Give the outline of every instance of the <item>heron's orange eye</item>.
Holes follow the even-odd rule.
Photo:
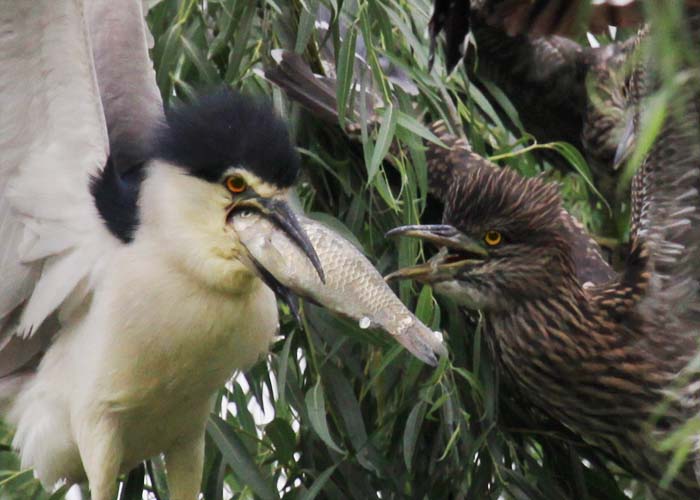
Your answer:
[[[229,191],[233,193],[241,193],[246,190],[248,186],[244,178],[240,176],[231,176],[226,179],[226,186]]]
[[[502,234],[498,231],[490,230],[485,233],[484,237],[484,241],[487,245],[491,246],[495,246],[499,245],[502,241]]]

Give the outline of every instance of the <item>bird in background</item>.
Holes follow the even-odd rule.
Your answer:
[[[285,199],[299,171],[299,161],[284,124],[268,106],[225,90],[202,98],[194,104],[172,110],[164,119],[148,50],[141,1],[123,2],[54,0],[28,3],[4,2],[1,7],[0,96],[2,103],[0,181],[2,188],[1,311],[3,340],[0,393],[6,408],[2,416],[16,428],[13,444],[20,450],[23,467],[31,467],[48,489],[60,479],[73,483],[88,478],[93,500],[113,499],[117,477],[152,455],[164,452],[173,499],[195,499],[199,493],[204,455],[204,429],[215,393],[237,369],[246,369],[266,352],[279,327],[275,295],[241,259],[242,249],[227,221],[235,207],[259,210],[284,228],[314,262],[318,259]]]
[[[691,73],[674,88],[665,122],[633,180],[631,198],[632,214],[629,252],[622,272],[610,281],[586,287],[576,275],[575,245],[559,218],[561,199],[556,186],[537,178],[524,178],[510,170],[477,165],[442,177],[432,177],[447,200],[442,224],[396,228],[389,234],[420,238],[441,248],[427,263],[396,271],[390,278],[412,279],[432,285],[437,293],[446,294],[466,308],[483,311],[482,330],[495,355],[506,382],[518,392],[520,400],[555,419],[593,445],[607,452],[616,462],[649,485],[656,498],[697,498],[700,494],[696,454],[691,454],[670,483],[662,485],[673,455],[660,449],[657,443],[698,414],[698,375],[690,363],[698,358],[700,335],[700,298],[698,294],[700,274],[700,86],[696,73]],[[657,85],[653,58],[642,71],[635,71],[629,105],[637,122],[643,119],[639,112]],[[696,51],[700,40],[700,9],[689,5],[683,23],[672,36],[690,35]]]
[[[617,186],[622,162],[615,158],[618,144],[623,140],[634,140],[626,134],[630,116],[626,111],[629,76],[638,47],[646,35],[643,29],[638,35],[597,47],[585,46],[567,37],[553,34],[581,35],[583,30],[573,30],[586,16],[582,9],[587,2],[529,2],[486,0],[467,2],[436,2],[429,28],[433,58],[439,37],[444,36],[443,46],[447,71],[452,71],[462,58],[471,82],[483,89],[483,82],[491,82],[504,92],[518,112],[523,128],[540,143],[564,141],[578,148],[588,161],[597,188],[610,203],[618,202]],[[620,28],[641,25],[642,21],[640,2],[598,2],[593,7],[590,31],[603,22]],[[545,152],[546,159],[555,162],[559,159]],[[606,232],[615,231],[610,220]],[[471,38],[468,44],[464,38],[469,34]]]
[[[328,124],[339,126],[336,94],[336,82],[334,78],[313,73],[309,65],[300,55],[290,51],[279,49],[273,52],[273,58],[264,71],[265,77],[281,89],[293,100],[298,103],[312,115]],[[456,172],[479,166],[497,167],[488,160],[473,151],[467,140],[452,133],[442,119],[429,124],[429,129],[439,140],[440,144],[423,139],[428,169],[428,186],[430,194],[442,205],[447,201],[447,188]],[[603,259],[600,246],[585,230],[582,224],[563,207],[560,218],[569,235],[576,243],[574,247],[577,277],[585,284],[607,282],[615,276],[615,270]],[[350,121],[343,127],[351,140],[359,140],[361,128],[359,123],[360,111],[353,108],[348,114]],[[362,82],[366,85],[367,105],[370,112],[382,101],[374,92],[370,82]],[[391,156],[400,153],[400,146],[395,140],[390,148],[388,160],[391,161]],[[380,119],[374,114],[368,124],[368,128],[378,127]],[[325,60],[324,67],[335,67],[333,60]],[[397,84],[405,84],[401,75],[396,73]],[[364,64],[362,56],[357,54],[356,64]],[[355,108],[359,107],[361,103],[355,102]]]
[[[27,3],[1,0],[0,9],[0,207],[0,416],[16,429],[13,444],[20,451],[22,467],[31,468],[48,490],[61,480],[73,483],[88,480],[93,500],[112,500],[118,475],[161,452],[166,460],[170,499],[191,500],[198,497],[203,470],[205,425],[217,392],[236,370],[246,369],[266,353],[279,328],[276,293],[285,299],[284,272],[312,285],[338,283],[336,274],[326,283],[321,260],[288,200],[299,173],[299,159],[285,125],[267,103],[223,89],[164,113],[148,51],[148,34],[141,0],[43,0]],[[257,245],[254,260],[231,222],[252,214],[270,224],[266,234],[304,260],[315,281],[282,264],[267,245]],[[409,327],[398,340],[428,363],[443,349],[439,340],[392,296],[392,309]],[[329,239],[328,231],[310,224],[319,240]],[[354,267],[355,275],[374,268],[368,264]],[[259,263],[263,261],[276,265],[274,273]],[[333,310],[344,313],[341,299]]]
[[[469,0],[463,3],[456,0],[435,0],[434,5],[435,13],[434,22],[449,26],[456,37],[462,31],[462,38],[466,33],[470,20],[470,10],[478,11],[480,16],[489,24],[500,28],[510,35],[525,34],[536,36],[557,35],[575,38],[587,32],[599,33],[606,30],[611,26],[623,28],[635,27],[644,21],[643,0]],[[684,4],[691,6],[700,6],[698,0],[683,0]]]

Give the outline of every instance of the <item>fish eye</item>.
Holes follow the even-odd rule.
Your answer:
[[[239,175],[228,176],[225,182],[226,187],[230,192],[238,194],[243,192],[247,189],[248,185],[244,178]]]
[[[501,243],[503,239],[502,235],[499,231],[493,230],[488,230],[484,235],[484,242],[489,246],[496,246]]]

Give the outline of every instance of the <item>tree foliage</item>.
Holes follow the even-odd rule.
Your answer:
[[[382,334],[364,329],[310,304],[303,305],[301,326],[281,305],[281,337],[268,356],[247,373],[238,375],[223,391],[207,429],[206,467],[203,483],[204,498],[278,498],[308,500],[315,498],[438,498],[593,499],[645,498],[644,488],[560,426],[516,405],[502,386],[477,321],[463,314],[453,303],[433,296],[431,288],[404,282],[396,290],[425,323],[445,332],[451,355],[434,369],[424,365]],[[496,87],[483,93],[468,81],[463,68],[448,77],[440,61],[429,71],[427,29],[432,4],[427,0],[163,0],[154,4],[147,17],[155,42],[152,52],[159,86],[167,106],[193,97],[202,90],[226,83],[249,94],[268,96],[288,121],[299,146],[305,169],[297,193],[304,210],[354,239],[383,274],[420,260],[424,251],[416,241],[386,239],[384,233],[396,225],[438,220],[440,208],[426,196],[426,161],[420,138],[430,136],[425,125],[438,118],[463,129],[474,150],[528,176],[541,173],[560,184],[567,207],[595,233],[608,207],[592,193],[588,167],[579,152],[567,144],[535,145],[532,137],[507,122],[519,123],[516,111]],[[339,127],[329,127],[302,111],[262,77],[260,70],[270,60],[271,49],[284,48],[301,53],[316,71],[324,70],[319,54],[323,43],[333,51],[338,67],[324,69],[338,74],[340,103],[356,99],[353,81],[372,78],[384,105],[366,112],[383,117],[382,129],[364,128],[360,143],[349,140]],[[10,434],[6,429],[0,451],[0,498],[63,498],[64,489],[52,495],[42,492],[29,471],[18,471],[17,457],[9,450]],[[157,457],[124,478],[120,498],[168,498],[163,462]],[[387,63],[404,71],[417,88],[410,92],[386,78]],[[541,146],[558,151],[569,168],[556,168],[532,153]],[[347,56],[363,44],[370,74],[357,74]],[[314,24],[321,8],[331,13],[328,32],[323,32]],[[400,151],[388,147],[394,139],[402,144]],[[392,162],[383,161],[385,153],[395,155]]]

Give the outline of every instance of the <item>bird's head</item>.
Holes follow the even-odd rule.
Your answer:
[[[230,223],[232,215],[240,211],[256,211],[270,219],[302,248],[322,276],[322,271],[315,251],[288,203],[288,194],[299,174],[299,157],[290,140],[286,126],[264,102],[225,89],[171,110],[155,135],[156,140],[139,199],[141,224],[139,231],[147,231],[156,236],[155,240],[168,247],[164,254],[173,259],[178,266],[214,288],[229,292],[241,291],[252,282],[251,278],[260,272],[246,257],[246,253]]]
[[[570,262],[567,238],[560,220],[561,202],[556,185],[546,183],[538,178],[524,178],[509,170],[485,166],[467,169],[456,176],[448,194],[442,225],[425,225],[405,226],[394,229],[388,234],[417,237],[441,247],[440,251],[424,264],[398,270],[390,275],[389,279],[413,279],[433,285],[437,292],[451,296],[462,305],[474,309],[497,311],[509,309],[527,300],[547,297],[567,286],[574,275]]]

